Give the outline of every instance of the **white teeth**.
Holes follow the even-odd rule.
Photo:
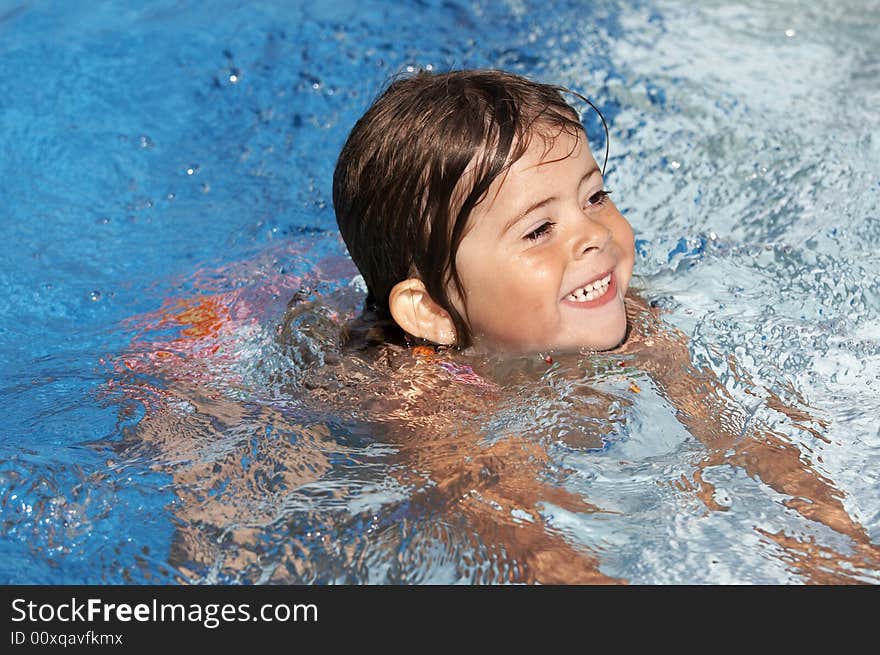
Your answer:
[[[612,275],[610,274],[603,278],[574,291],[567,298],[575,302],[585,302],[593,300],[602,296],[607,290]]]

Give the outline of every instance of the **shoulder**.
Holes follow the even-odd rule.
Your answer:
[[[628,319],[641,320],[647,317],[654,320],[659,320],[661,313],[661,309],[657,307],[652,306],[650,302],[642,296],[640,291],[635,289],[630,288],[624,298],[624,302]]]
[[[624,354],[639,351],[654,345],[657,338],[661,336],[663,330],[659,307],[651,307],[649,302],[636,291],[630,289],[624,299],[627,324],[626,336],[622,344],[612,351]]]

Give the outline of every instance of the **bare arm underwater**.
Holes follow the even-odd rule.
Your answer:
[[[817,471],[803,452],[784,435],[746,416],[711,370],[707,368],[697,369],[692,362],[686,335],[659,320],[658,313],[635,296],[628,301],[630,318],[640,324],[639,334],[616,352],[634,356],[633,364],[648,374],[675,409],[677,418],[708,449],[693,476],[695,492],[710,511],[723,511],[727,509],[714,500],[714,487],[704,479],[704,472],[713,467],[725,465],[741,468],[753,479],[758,479],[779,493],[789,497],[784,504],[807,518],[818,522],[852,539],[857,553],[852,557],[836,556],[841,562],[874,568],[880,563],[880,549],[871,542],[864,528],[852,519],[842,502],[843,496],[832,481]],[[822,439],[820,433],[809,425],[814,423],[824,428],[827,424],[810,416],[805,410],[787,405],[770,389],[761,389],[769,407],[786,415],[799,427]],[[766,536],[787,550],[809,551],[794,538],[764,532]],[[744,373],[730,354],[726,359],[734,376],[752,390],[758,386],[751,380],[743,379]],[[801,568],[809,574],[814,570],[800,558]],[[829,564],[828,557],[816,558],[825,569]],[[820,574],[818,580],[825,582],[827,577]],[[757,391],[746,391],[757,396]],[[847,571],[840,571],[847,578]]]

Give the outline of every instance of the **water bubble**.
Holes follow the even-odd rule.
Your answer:
[[[796,36],[796,32],[794,29],[790,28],[785,30],[785,36],[788,38],[793,38]]]
[[[209,192],[211,188],[209,184],[207,183],[202,183],[201,186],[201,190],[204,194]]]
[[[100,300],[102,296],[101,292],[96,290],[92,290],[88,295],[89,299],[93,302],[96,302]]]
[[[675,160],[671,161],[670,165],[672,169],[677,170],[681,167],[681,163]]]
[[[111,221],[110,217],[103,216],[99,217],[96,221],[97,224],[105,225],[110,223]]]
[[[239,69],[231,69],[229,74],[228,79],[231,84],[236,84],[240,81],[241,77],[241,73]]]
[[[190,166],[186,169],[186,174],[189,176],[195,175],[199,170],[199,165],[195,164]]]
[[[176,197],[175,193],[171,192],[170,192],[166,195],[166,199],[170,201],[174,200]]]
[[[151,148],[155,145],[148,135],[140,135],[137,140],[139,147],[144,149]]]

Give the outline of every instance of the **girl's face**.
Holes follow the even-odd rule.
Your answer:
[[[475,207],[469,218],[469,228],[457,253],[456,264],[466,295],[466,304],[450,289],[453,304],[469,323],[477,350],[537,351],[555,349],[612,349],[622,342],[627,326],[623,299],[631,278],[634,261],[634,236],[630,225],[604,193],[602,176],[582,132],[576,137],[562,131],[546,153],[545,139],[535,134],[526,152],[504,175],[495,180],[484,200]]]

